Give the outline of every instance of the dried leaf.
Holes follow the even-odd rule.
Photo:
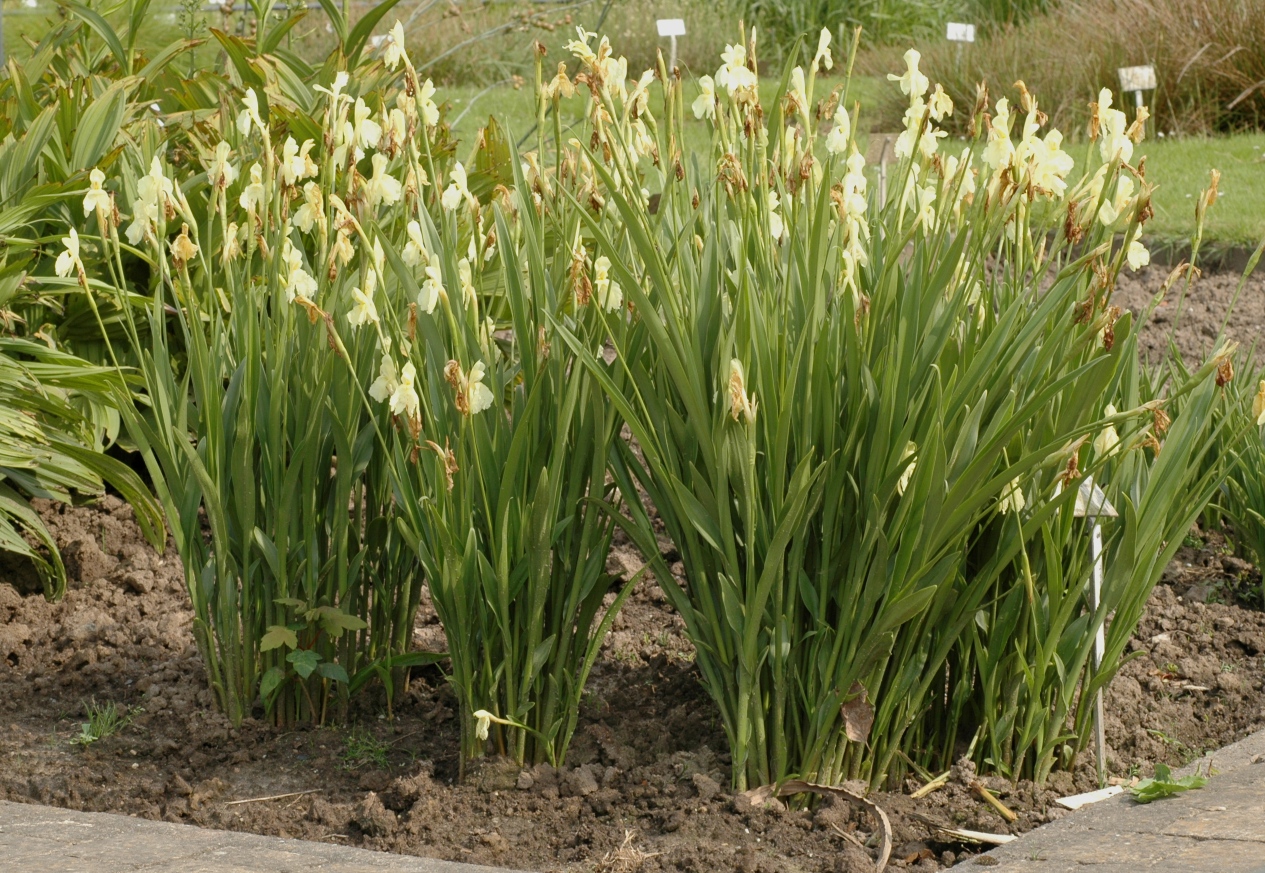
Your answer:
[[[868,694],[862,683],[854,682],[851,687],[849,693],[852,698],[842,705],[841,709],[846,735],[851,742],[863,742],[867,741],[874,719],[874,707],[868,701]]]

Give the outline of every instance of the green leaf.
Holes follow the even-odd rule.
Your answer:
[[[260,683],[260,698],[267,706],[276,692],[284,680],[284,673],[279,667],[273,666],[263,676]]]
[[[301,678],[306,679],[316,670],[321,660],[319,655],[314,651],[307,649],[291,651],[285,659],[294,667],[295,671]]]
[[[296,649],[298,645],[298,639],[294,631],[287,627],[279,625],[274,625],[269,628],[260,641],[260,650],[265,652],[285,646],[290,649]]]
[[[125,114],[128,96],[129,80],[118,81],[90,104],[83,113],[76,128],[72,145],[72,171],[92,169],[111,146],[117,136]]]
[[[349,683],[349,679],[345,670],[341,665],[331,662],[323,662],[317,668],[320,675],[331,680],[345,685]]]
[[[1173,779],[1170,767],[1158,762],[1155,766],[1155,776],[1142,780],[1130,788],[1130,793],[1138,803],[1148,803],[1158,799],[1172,796],[1190,790],[1202,788],[1208,783],[1208,778],[1197,773],[1178,779]]]

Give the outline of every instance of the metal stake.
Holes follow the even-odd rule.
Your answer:
[[[1074,516],[1087,517],[1092,520],[1091,541],[1091,555],[1093,562],[1091,579],[1090,606],[1095,613],[1100,609],[1101,593],[1104,574],[1102,534],[1099,519],[1104,516],[1117,517],[1118,513],[1107,499],[1103,491],[1093,483],[1092,477],[1086,477],[1078,488]],[[1094,707],[1096,761],[1100,787],[1106,786],[1106,754],[1103,691],[1101,687],[1095,692]],[[1096,632],[1093,653],[1093,664],[1096,672],[1100,669],[1105,653],[1105,634],[1104,625],[1100,624]]]

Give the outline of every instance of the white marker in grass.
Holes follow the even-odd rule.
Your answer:
[[[1131,67],[1118,68],[1118,74],[1121,92],[1132,92],[1135,97],[1135,105],[1140,108],[1143,104],[1143,91],[1154,91],[1157,87],[1157,78],[1153,65],[1144,65]]]
[[[975,41],[975,26],[972,24],[952,22],[948,22],[946,26],[946,37],[948,41],[972,43]]]
[[[660,19],[656,21],[658,36],[670,38],[670,57],[668,65],[669,72],[676,67],[677,37],[686,35],[684,19],[674,18],[676,19]]]

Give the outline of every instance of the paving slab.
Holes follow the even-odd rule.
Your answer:
[[[0,871],[21,871],[25,873],[515,873],[509,870],[378,852],[327,844],[208,829],[102,813],[86,813],[35,805],[0,801]]]
[[[985,869],[999,873],[1067,873],[1100,870],[1168,870],[1186,873],[1265,873],[1265,730],[1212,754],[1213,774],[1206,787],[1146,804],[1137,804],[1126,793],[1082,808],[1050,824],[1035,829],[1014,842],[957,865],[957,869]],[[1208,766],[1206,759],[1176,772],[1180,776]]]

